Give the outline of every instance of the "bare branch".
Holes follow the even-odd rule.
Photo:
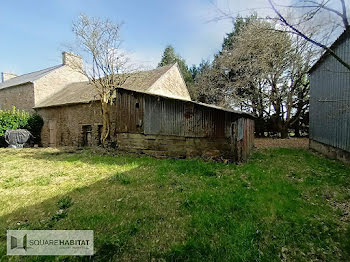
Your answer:
[[[332,50],[325,45],[321,43],[310,38],[304,34],[295,27],[289,23],[287,21],[276,8],[273,3],[272,0],[268,0],[271,6],[271,7],[280,19],[281,22],[288,27],[298,35],[302,37],[306,40],[319,47],[322,48],[332,56],[340,63],[344,66],[350,71],[350,64],[347,63]]]
[[[87,61],[91,62],[84,68],[80,69],[83,74],[88,77],[90,83],[96,90],[100,98],[103,121],[103,127],[101,137],[105,147],[109,141],[111,129],[110,114],[110,106],[115,99],[115,92],[116,88],[121,87],[127,80],[130,76],[132,69],[128,59],[125,55],[121,48],[122,41],[120,38],[120,31],[122,23],[117,24],[108,19],[103,19],[91,17],[84,15],[80,15],[77,20],[73,23],[72,30],[75,35],[76,43],[75,51]]]

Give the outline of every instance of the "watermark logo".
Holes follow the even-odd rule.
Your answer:
[[[33,255],[78,255],[80,256],[85,255],[89,256],[93,255],[93,230],[7,230],[7,255],[22,255],[26,256]]]
[[[27,235],[24,235],[22,239],[22,243],[21,245],[18,243],[20,239],[16,238],[18,237],[11,236],[11,250],[14,249],[22,249],[27,250]]]

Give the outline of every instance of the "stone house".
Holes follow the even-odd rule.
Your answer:
[[[320,152],[332,158],[338,159],[344,162],[350,163],[350,71],[327,52],[313,65],[313,67],[309,70],[310,78],[310,148]],[[332,50],[347,63],[350,64],[350,28],[349,26],[329,48]]]
[[[19,76],[9,73],[2,73],[2,81],[0,84],[0,109],[10,109],[14,106],[18,109],[30,112],[34,112],[33,106],[34,107],[52,95],[65,87],[66,85],[77,82],[86,81],[87,79],[84,75],[72,69],[72,64],[81,66],[82,62],[81,58],[70,53],[64,52],[62,54],[62,64],[41,70]]]

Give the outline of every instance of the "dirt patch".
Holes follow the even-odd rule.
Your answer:
[[[309,145],[309,139],[307,138],[289,138],[285,139],[273,138],[256,138],[255,141],[255,147],[259,149],[268,148],[297,148],[308,149]]]

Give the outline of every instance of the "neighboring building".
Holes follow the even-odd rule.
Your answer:
[[[195,156],[224,157],[239,161],[245,160],[253,147],[254,131],[254,121],[251,115],[190,101],[189,95],[178,68],[176,65],[163,67],[154,70],[136,73],[131,77],[116,91],[115,102],[111,108],[112,140],[122,150],[144,153],[157,156],[174,156],[178,157]],[[37,111],[44,119],[44,126],[42,132],[42,142],[44,146],[85,146],[99,145],[102,127],[102,119],[101,108],[97,93],[94,87],[87,82],[70,84],[35,107]]]
[[[350,163],[350,71],[327,52],[321,58],[309,71],[310,75],[310,148],[320,152],[332,158],[336,158],[345,162]],[[346,62],[350,65],[350,26],[330,47],[334,52]]]
[[[111,136],[113,143],[123,150],[158,156],[170,156],[181,157],[196,156],[221,157],[239,161],[245,161],[253,148],[254,134],[254,117],[247,114],[191,101],[189,93],[177,64],[146,71],[129,74],[124,84],[116,90],[110,114],[112,127]],[[76,56],[64,53],[62,65],[57,66],[18,77],[4,74],[5,81],[0,84],[0,108],[11,108],[13,105],[20,109],[37,111],[44,118],[44,124],[41,137],[43,146],[93,146],[101,144],[102,120],[101,104],[97,90],[85,77],[73,71],[67,63],[74,62],[74,67],[80,60]]]
[[[0,109],[10,109],[14,106],[18,109],[30,112],[34,112],[33,107],[37,105],[50,96],[62,89],[68,84],[76,82],[86,81],[87,79],[84,75],[72,69],[73,66],[82,65],[81,58],[72,54],[63,51],[62,58],[62,64],[38,71],[19,76],[9,73],[2,73],[2,81],[0,84]]]
[[[183,157],[196,156],[221,157],[241,161],[246,160],[253,148],[254,136],[254,119],[251,115],[200,103],[139,92],[121,88],[117,88],[115,105],[111,107],[112,137],[119,148],[126,151],[142,153],[157,156],[168,156]],[[51,98],[35,109],[46,120],[42,132],[42,142],[44,146],[84,146],[99,145],[102,126],[100,103],[93,95],[88,97],[88,85],[72,85],[69,90],[63,91],[58,95]],[[77,94],[83,94],[83,99]]]

